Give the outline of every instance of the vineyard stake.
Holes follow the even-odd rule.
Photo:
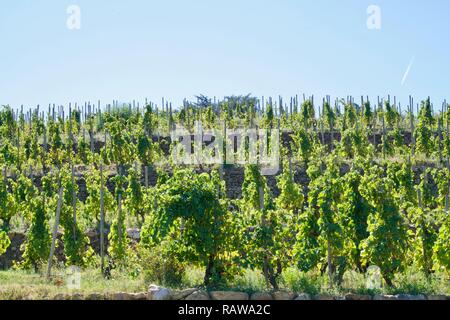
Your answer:
[[[90,116],[89,121],[89,127],[90,145],[91,153],[94,153],[94,131],[93,120]]]
[[[20,153],[20,129],[21,128],[17,127],[17,141],[18,163],[18,168],[19,172],[22,172],[21,168]]]
[[[413,99],[410,95],[409,111],[410,115],[410,123],[411,145],[411,152],[414,157],[415,149],[415,145],[414,126],[414,115],[413,110],[414,102],[413,104]]]
[[[47,278],[48,280],[51,276],[51,272],[53,257],[55,251],[55,247],[57,236],[58,228],[59,224],[61,207],[62,203],[63,191],[63,187],[61,184],[61,180],[60,182],[60,187],[58,197],[57,209],[55,219],[52,238],[52,242],[48,262],[47,274]]]
[[[100,163],[100,243],[101,263],[101,270],[103,275],[104,273],[104,219],[105,215],[104,210],[104,191],[103,170],[103,163]]]
[[[439,165],[441,166],[443,162],[442,151],[442,142],[443,138],[442,134],[440,117],[438,115],[438,140],[438,147],[439,161]],[[442,107],[442,112],[444,109],[444,107]],[[442,119],[443,121],[443,118]]]
[[[147,190],[149,186],[148,183],[148,166],[145,166],[144,168],[145,182],[145,186]]]
[[[76,196],[75,187],[74,170],[74,166],[72,162],[71,167],[71,173],[72,191],[72,200],[73,216],[73,220],[74,224],[73,229],[73,235],[75,242],[76,240],[76,227],[77,223],[76,204]]]
[[[377,106],[374,105],[373,122],[373,139],[373,143],[376,151],[377,144],[376,143],[376,132],[377,116]]]
[[[122,198],[121,191],[118,195],[118,219],[119,223],[120,223],[122,216]],[[119,243],[121,243],[122,239],[122,229],[120,225],[118,225],[118,231]]]
[[[382,122],[382,149],[383,159],[387,158],[386,157],[385,147],[386,141],[386,135],[385,118],[385,114],[383,102],[382,100],[381,104]],[[380,104],[379,100],[378,103]]]

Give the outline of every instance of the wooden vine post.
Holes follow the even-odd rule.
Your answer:
[[[104,207],[104,190],[103,169],[103,164],[101,161],[100,166],[100,244],[101,266],[101,270],[103,275],[105,270],[104,267],[104,247],[105,249],[104,242],[104,232],[105,234],[104,225],[105,216]]]
[[[414,127],[414,113],[413,108],[414,110],[414,105],[413,98],[410,96],[409,110],[410,120],[411,141],[411,154],[414,155],[415,151],[415,144]]]
[[[223,122],[223,142],[222,153],[223,151],[222,166],[222,168],[224,164],[227,163],[227,149],[228,141],[227,136],[226,121],[226,117]]]
[[[323,100],[322,111],[320,116],[320,109],[319,112],[320,130],[321,135],[321,139],[322,145],[325,145],[324,132],[323,120],[324,116],[325,100]]]
[[[334,137],[334,124],[333,119],[331,116],[330,127],[330,148],[333,149]],[[327,97],[328,100],[327,100],[330,107],[331,108],[330,100],[330,96]]]
[[[373,130],[372,129],[373,139],[373,144],[376,149],[377,144],[376,143],[376,133],[377,115],[377,106],[374,105],[373,116],[373,126],[372,124]]]
[[[73,235],[75,242],[76,240],[76,227],[77,223],[76,202],[77,199],[75,187],[75,181],[74,166],[72,162],[71,167],[71,173],[72,193],[72,199],[73,219],[73,223],[74,221],[73,230]]]
[[[90,145],[90,149],[91,153],[94,153],[94,139],[95,139],[94,135],[94,131],[93,116],[92,118],[89,114],[89,127]]]
[[[103,275],[105,275],[105,266],[104,262],[105,252],[105,230],[104,226],[105,222],[104,196],[104,186],[105,186],[103,174],[103,160],[100,156],[100,244],[101,266],[101,270]],[[104,140],[104,146],[106,150],[107,142],[107,134],[105,129]]]
[[[386,157],[385,147],[386,141],[386,135],[385,118],[385,113],[383,104],[383,100],[381,103],[382,125],[382,149],[383,159],[387,158]],[[380,106],[380,102],[378,98],[378,103]]]
[[[258,188],[259,196],[259,208],[261,212],[261,224],[264,228],[267,224],[265,213],[264,198],[264,190],[262,185],[262,181],[260,181]],[[264,272],[267,285],[269,286],[269,261],[267,255],[264,255],[263,268],[263,272]],[[258,177],[261,179],[262,180],[262,177]],[[265,250],[265,248],[262,249]]]
[[[417,189],[417,191],[418,205],[420,209],[423,209],[422,198],[421,190],[419,189]]]
[[[20,153],[20,129],[18,125],[17,130],[17,145],[18,161],[18,168],[19,172],[22,172],[21,168]]]
[[[46,170],[46,159],[48,147],[47,140],[47,127],[44,122],[43,135],[43,155],[42,159],[43,175],[45,174]]]
[[[448,109],[449,105],[448,105],[446,100],[444,100],[445,109],[445,121],[446,139],[449,139],[449,120],[448,122],[449,116],[449,111]],[[450,166],[449,152],[447,150],[446,155],[446,163],[448,169]]]
[[[443,161],[442,150],[442,144],[443,138],[442,131],[441,122],[438,116],[438,149],[439,161],[439,165],[442,165]],[[443,116],[444,107],[443,105],[442,110],[442,114]],[[442,119],[443,121],[443,118]]]
[[[122,216],[122,190],[120,190],[118,194],[118,220],[120,223]],[[119,223],[118,227],[118,231],[119,243],[123,242],[122,241],[122,229]],[[122,172],[122,167],[120,164],[119,169],[119,176],[121,176]],[[121,187],[122,189],[122,184]]]
[[[51,276],[51,271],[56,242],[60,217],[61,208],[62,204],[63,192],[63,187],[61,184],[61,180],[59,190],[57,208],[55,218],[54,226],[53,230],[51,247],[50,249],[50,253],[48,261],[47,276],[48,280]]]
[[[77,222],[76,205],[76,200],[75,181],[74,166],[72,157],[73,143],[72,122],[72,116],[71,107],[69,104],[69,151],[68,149],[69,155],[69,160],[71,168],[71,173],[72,195],[72,200],[73,220],[74,224],[73,225],[73,231],[72,229],[74,241],[75,240],[76,242],[76,226]]]
[[[147,190],[149,186],[148,173],[148,167],[147,164],[144,168],[144,174],[145,178],[144,176],[145,182],[145,187]]]

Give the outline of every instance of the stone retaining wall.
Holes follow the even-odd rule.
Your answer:
[[[44,297],[41,299],[52,300],[112,300],[116,301],[123,300],[144,300],[161,301],[166,300],[175,301],[179,300],[192,301],[207,301],[211,300],[224,301],[272,301],[276,300],[281,301],[331,300],[350,301],[387,300],[415,300],[419,301],[432,300],[443,300],[450,301],[450,296],[440,295],[408,295],[404,294],[396,295],[374,295],[376,296],[357,294],[348,294],[340,296],[320,295],[313,296],[303,293],[278,292],[270,293],[264,293],[262,292],[249,294],[245,292],[217,291],[206,292],[206,291],[194,289],[188,289],[180,291],[173,291],[163,288],[159,288],[164,292],[156,294],[150,290],[149,292],[131,293],[122,292],[112,293],[92,293],[88,294],[72,293],[62,293],[49,297]]]
[[[203,290],[193,289],[187,289],[180,291],[173,291],[169,289],[151,285],[147,294],[147,300],[206,300],[243,301],[247,300],[258,301],[283,300],[285,301],[294,300],[450,300],[450,296],[440,295],[409,295],[405,294],[393,295],[374,295],[376,296],[357,294],[347,294],[342,296],[320,295],[311,296],[305,293],[296,293],[284,291],[279,291],[270,293],[266,292],[258,292],[250,294],[245,292],[229,291],[212,291],[208,292]],[[128,297],[132,299],[133,296]]]
[[[155,285],[151,285],[147,292],[130,293],[126,292],[120,292],[94,293],[84,294],[76,292],[66,293],[59,293],[55,295],[42,294],[42,296],[36,293],[32,296],[15,296],[15,299],[30,300],[36,299],[45,300],[140,300],[163,301],[207,301],[211,300],[222,301],[275,301],[330,300],[339,300],[356,301],[379,300],[443,300],[450,301],[450,296],[442,295],[411,295],[407,294],[389,295],[369,295],[348,293],[344,295],[336,296],[320,294],[318,295],[311,295],[304,293],[295,293],[286,291],[266,292],[259,292],[251,293],[235,291],[206,291],[201,289],[195,288],[180,290],[173,290]],[[0,297],[8,297],[7,292],[0,289]]]

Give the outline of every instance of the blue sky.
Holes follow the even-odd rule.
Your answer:
[[[163,96],[179,105],[184,97],[191,98],[198,93],[220,97],[226,95],[251,93],[258,96],[303,94],[321,96],[328,94],[332,96],[361,95],[379,96],[395,95],[405,104],[410,93],[420,100],[430,95],[436,104],[450,97],[450,18],[450,2],[446,0],[413,1],[399,0],[317,0],[313,1],[291,0],[170,0],[160,1],[138,0],[66,0],[2,0],[0,6],[0,104],[32,106],[101,100],[105,103],[114,100],[125,101],[150,99],[159,102]],[[366,28],[367,8],[371,3],[381,8],[382,21],[381,30],[370,30]],[[81,30],[72,31],[66,28],[67,7],[74,4],[81,8]],[[402,79],[413,56],[414,62],[403,86]]]

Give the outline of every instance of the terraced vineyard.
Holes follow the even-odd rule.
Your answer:
[[[332,102],[328,96],[319,104],[312,98],[291,97],[289,101],[249,97],[230,97],[218,102],[203,96],[195,103],[186,101],[179,109],[164,101],[159,106],[148,101],[144,104],[78,105],[26,111],[5,106],[0,113],[0,224],[0,267],[26,270],[44,278],[54,278],[55,268],[76,266],[84,270],[95,270],[109,282],[121,276],[172,287],[184,287],[186,283],[209,288],[235,288],[249,272],[262,279],[264,290],[279,291],[289,283],[293,286],[320,278],[330,290],[344,288],[350,274],[364,275],[372,265],[380,271],[382,287],[368,290],[397,290],[413,271],[426,286],[438,286],[441,294],[449,294],[450,251],[449,180],[450,135],[449,130],[450,113],[446,101],[437,110],[428,98],[416,105],[411,97],[406,110],[390,98],[372,103],[365,97],[357,104],[352,97]],[[201,270],[196,282],[187,280],[193,270]],[[264,158],[276,154],[275,163],[264,163]],[[252,159],[252,131],[257,151]],[[225,137],[222,144],[211,133]],[[276,170],[267,174],[267,166],[274,165]],[[192,152],[182,146],[197,147]]]

